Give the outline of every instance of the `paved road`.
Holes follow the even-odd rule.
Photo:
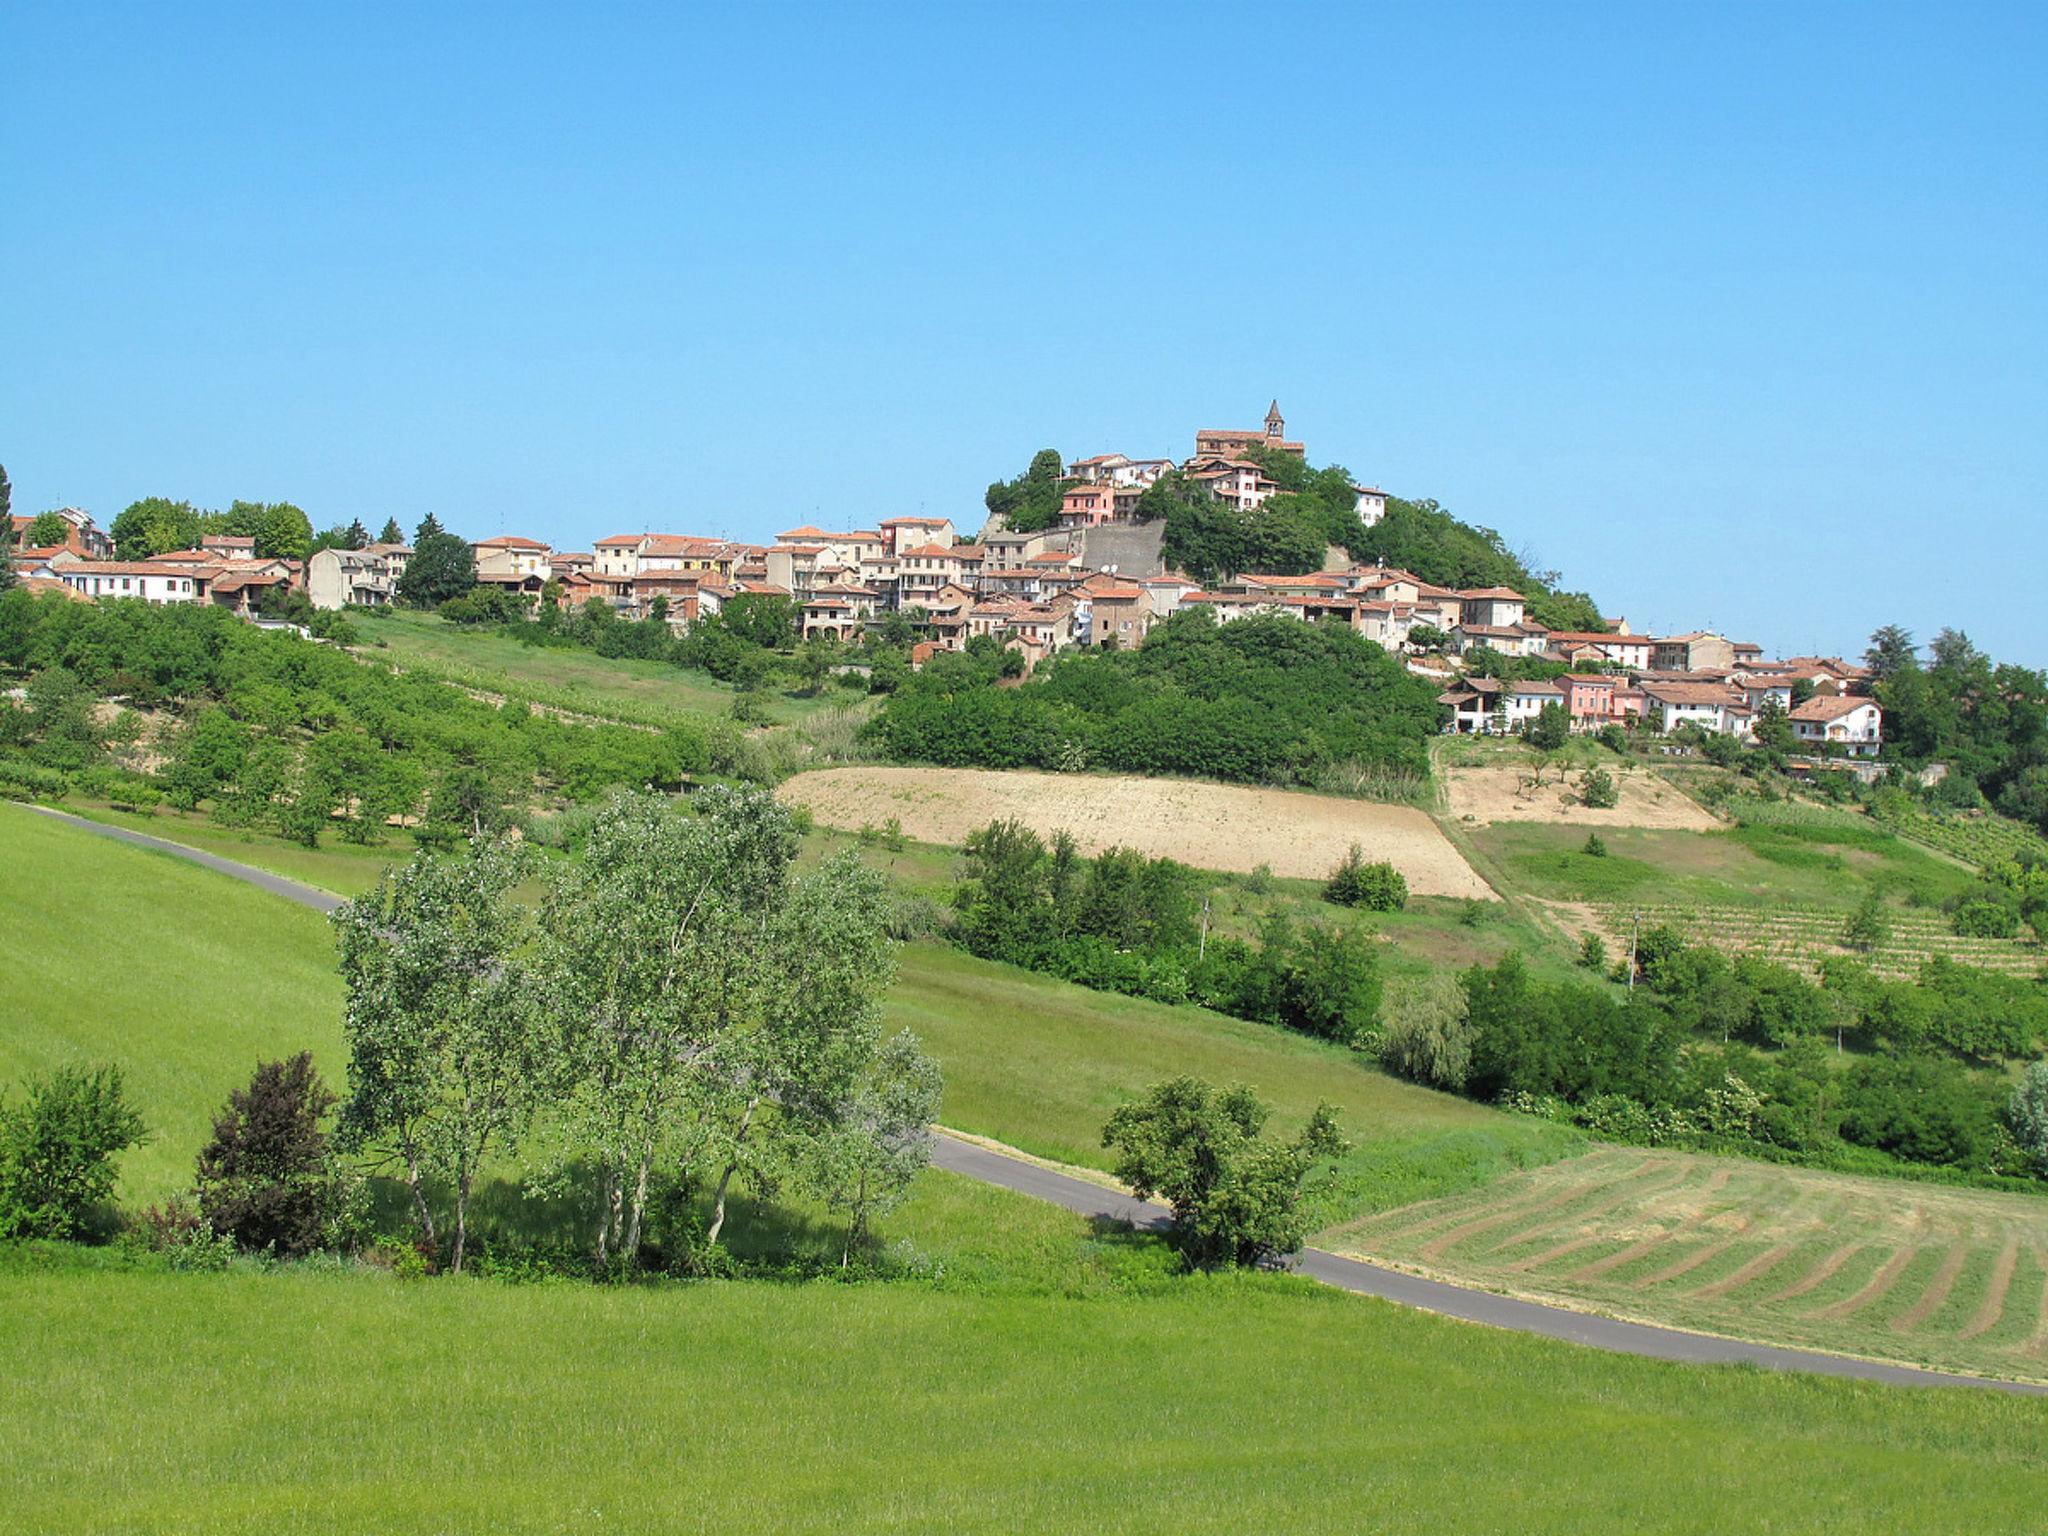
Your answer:
[[[1742,1364],[1913,1386],[1968,1386],[2034,1395],[2048,1393],[2048,1388],[1917,1369],[1816,1352],[1751,1343],[1590,1315],[1427,1279],[1315,1249],[1307,1249],[1290,1266],[1297,1272],[1341,1289],[1468,1321],[1562,1340],[1616,1352],[1694,1364]],[[1169,1225],[1169,1213],[1162,1207],[940,1133],[933,1160],[940,1168],[1048,1201],[1085,1215],[1103,1217],[1155,1230]]]
[[[330,913],[341,905],[344,898],[327,891],[171,841],[90,820],[42,806],[28,806],[32,811],[102,837],[180,857],[323,913]]]
[[[1967,1386],[2034,1395],[2048,1393],[2048,1388],[1942,1373],[1796,1349],[1775,1347],[1593,1316],[1419,1277],[1311,1248],[1293,1262],[1295,1272],[1345,1290],[1464,1320],[1627,1354],[1694,1364],[1743,1364],[1911,1386]],[[1164,1207],[943,1134],[936,1138],[934,1165],[982,1182],[1031,1196],[1087,1216],[1104,1218],[1151,1230],[1162,1230],[1171,1220]],[[343,899],[332,893],[170,841],[39,807],[30,808],[99,836],[181,857],[321,912],[331,912]]]

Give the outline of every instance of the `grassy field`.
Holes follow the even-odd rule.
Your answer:
[[[8,935],[8,957],[0,972],[0,1087],[67,1060],[109,1061],[122,1066],[153,1137],[123,1161],[121,1199],[130,1204],[160,1199],[188,1182],[194,1158],[229,1090],[246,1082],[258,1059],[310,1048],[330,1075],[341,1068],[339,1018],[342,994],[324,921],[319,915],[166,855],[121,846],[0,803],[0,930]]]
[[[1457,1324],[1278,1277],[1164,1278],[1142,1252],[1108,1254],[1079,1293],[1032,1279],[1105,1246],[1079,1219],[1036,1212],[1026,1250],[996,1241],[975,1283],[792,1286],[755,1282],[645,1288],[399,1282],[363,1272],[202,1275],[0,1272],[0,1525],[63,1532],[1099,1530],[1506,1531],[2037,1531],[2048,1405],[1991,1394],[1903,1390],[1632,1360]],[[1013,1218],[993,1192],[970,1191],[950,1214],[1000,1233]]]
[[[972,958],[948,947],[907,947],[890,1005],[890,1021],[914,1029],[945,1067],[945,1122],[1059,1161],[1101,1168],[1108,1165],[1099,1134],[1111,1108],[1157,1081],[1183,1073],[1252,1086],[1275,1107],[1275,1129],[1290,1131],[1304,1122],[1319,1098],[1332,1103],[1354,1148],[1316,1204],[1320,1224],[1477,1184],[1508,1170],[1563,1156],[1584,1144],[1574,1133],[1401,1082],[1363,1064],[1354,1053],[1263,1025],[1088,990]]]
[[[606,658],[586,649],[531,647],[495,630],[452,625],[432,614],[401,610],[384,610],[357,620],[363,652],[405,667],[420,668],[464,685],[496,691],[511,690],[631,723],[662,724],[675,713],[727,716],[735,691],[702,671],[629,658]],[[817,699],[791,695],[772,695],[766,713],[778,724],[801,720],[841,695]]]
[[[1330,1239],[1334,1245],[1486,1286],[1714,1332],[2019,1378],[2048,1380],[2048,1201],[2028,1196],[1950,1189],[1668,1152],[1605,1147],[1587,1156],[1513,1175],[1477,1192],[1427,1202],[1358,1222]]]

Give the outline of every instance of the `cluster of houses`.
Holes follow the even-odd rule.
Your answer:
[[[34,518],[13,517],[16,545],[10,553],[18,580],[31,592],[53,592],[84,602],[106,597],[135,597],[153,603],[211,603],[254,618],[266,591],[300,589],[306,570],[300,561],[258,556],[251,537],[207,536],[196,547],[162,553],[140,561],[113,560],[111,541],[87,513],[73,507],[60,512],[68,528],[62,544],[29,547],[20,544]]]
[[[476,582],[536,605],[551,588],[570,609],[598,601],[629,620],[660,615],[679,632],[745,595],[790,598],[805,634],[856,640],[882,615],[902,614],[914,632],[913,666],[984,635],[1022,653],[1027,668],[1067,647],[1142,645],[1151,628],[1187,608],[1207,608],[1220,623],[1264,612],[1347,626],[1407,660],[1411,669],[1449,684],[1440,697],[1447,732],[1514,732],[1555,704],[1581,732],[1634,722],[1665,733],[1685,724],[1745,739],[1774,699],[1802,744],[1836,755],[1875,756],[1883,723],[1863,670],[1833,658],[1764,659],[1760,648],[1704,631],[1651,638],[1616,620],[1613,632],[1553,631],[1531,618],[1524,595],[1504,587],[1448,589],[1399,568],[1331,562],[1332,568],[1300,576],[1242,573],[1204,585],[1164,566],[1156,527],[1136,525],[1138,498],[1172,469],[1239,507],[1254,508],[1279,491],[1259,462],[1274,453],[1306,458],[1274,402],[1260,429],[1200,429],[1185,461],[1106,453],[1072,461],[1056,527],[1017,533],[994,517],[971,539],[946,516],[904,515],[848,532],[793,526],[767,545],[656,531],[611,536],[587,551],[557,551],[538,539],[506,534],[474,542]],[[317,609],[391,604],[412,551],[402,543],[317,551],[307,563],[258,558],[249,539],[218,538],[139,562],[112,561],[105,536],[73,508],[64,545],[16,551],[16,568],[32,588],[59,590],[84,600],[107,596],[221,604],[251,615],[266,588],[302,586]],[[1554,680],[1501,680],[1474,654],[1555,662],[1571,670]],[[1356,513],[1366,527],[1385,515],[1385,493],[1355,485]]]

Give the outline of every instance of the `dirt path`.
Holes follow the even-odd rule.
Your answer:
[[[897,819],[905,833],[919,841],[957,846],[973,831],[997,819],[1017,819],[1044,836],[1065,829],[1088,854],[1118,845],[1208,869],[1248,874],[1262,865],[1281,877],[1319,879],[1327,875],[1355,842],[1370,860],[1387,860],[1404,876],[1413,894],[1491,900],[1496,896],[1428,816],[1416,808],[1274,789],[1143,777],[889,766],[818,769],[787,780],[779,793],[827,825],[853,830]]]

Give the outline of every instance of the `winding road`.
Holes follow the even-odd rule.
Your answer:
[[[2048,1395],[2048,1387],[1948,1373],[1794,1348],[1778,1347],[1578,1312],[1421,1277],[1317,1249],[1305,1249],[1289,1266],[1294,1272],[1344,1290],[1457,1319],[1626,1354],[1696,1365],[1744,1365],[1909,1386],[1971,1387],[2029,1395]],[[941,1169],[1054,1204],[1083,1215],[1156,1231],[1170,1224],[1170,1213],[1160,1205],[940,1132],[935,1138],[934,1164]],[[323,913],[334,911],[344,899],[330,892],[171,841],[34,805],[33,811],[99,836],[184,859]]]

